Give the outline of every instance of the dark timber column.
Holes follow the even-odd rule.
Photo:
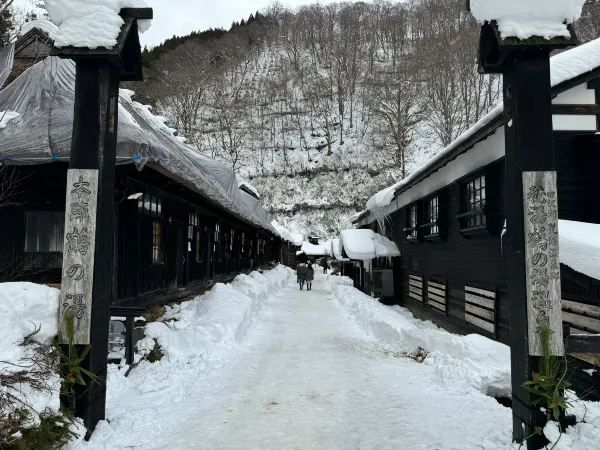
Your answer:
[[[552,122],[549,53],[547,49],[528,49],[512,53],[504,71],[504,106],[507,123],[505,127],[506,147],[506,192],[508,268],[510,304],[510,333],[513,410],[513,438],[519,442],[534,432],[535,426],[545,426],[545,418],[537,406],[532,406],[530,395],[522,386],[525,381],[530,380],[538,358],[529,356],[527,287],[526,282],[524,217],[522,173],[526,171],[550,171],[555,169]],[[541,448],[546,440],[541,436],[529,438],[528,448]]]
[[[106,376],[110,312],[113,290],[113,263],[115,158],[116,154],[118,111],[118,94],[120,75],[116,68],[107,61],[79,60],[76,65],[77,77],[76,77],[73,134],[70,161],[70,169],[98,169],[98,198],[96,220],[96,232],[92,297],[90,342],[91,350],[83,366],[94,373],[99,379],[98,383],[88,381],[87,386],[80,386],[76,394],[76,415],[83,418],[88,430],[93,430],[97,422],[105,418]]]
[[[89,344],[90,350],[82,366],[96,376],[94,380],[86,379],[86,386],[77,386],[75,394],[75,414],[83,419],[90,436],[98,421],[105,418],[106,381],[110,308],[115,290],[116,258],[114,242],[115,232],[115,168],[117,137],[119,81],[141,81],[143,78],[137,19],[153,19],[152,8],[126,8],[119,11],[123,22],[115,47],[92,49],[77,47],[54,48],[51,55],[74,60],[76,64],[74,115],[65,215],[65,244],[63,256],[63,271],[59,312],[59,342],[78,346],[81,353]]]
[[[513,439],[521,443],[527,438],[527,449],[541,449],[546,443],[545,436],[533,433],[537,427],[543,427],[547,422],[538,405],[534,405],[532,397],[521,385],[531,379],[543,353],[541,341],[544,335],[548,336],[550,356],[564,356],[562,332],[558,230],[558,204],[553,143],[552,108],[549,53],[553,50],[577,44],[576,35],[548,40],[542,37],[532,37],[524,41],[512,37],[503,38],[494,20],[484,23],[481,30],[479,50],[479,70],[483,73],[501,73],[504,77],[505,157],[506,173],[507,267],[510,308],[510,329],[513,429]]]

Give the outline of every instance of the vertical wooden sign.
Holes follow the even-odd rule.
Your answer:
[[[564,355],[564,346],[562,329],[561,286],[559,252],[557,183],[556,171],[523,172],[524,229],[525,233],[527,302],[528,310],[529,355],[534,356],[542,356],[541,333],[546,326],[550,332],[550,354],[557,356]]]
[[[96,229],[96,221],[98,194],[98,169],[69,169],[67,178],[63,262],[61,294],[61,299],[59,307],[59,335],[61,343],[69,343],[69,336],[67,330],[67,320],[73,320],[74,327],[73,344],[86,345],[90,344],[90,336],[94,266],[94,260]]]

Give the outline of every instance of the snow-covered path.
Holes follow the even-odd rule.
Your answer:
[[[473,390],[466,397],[464,390],[440,384],[435,368],[396,354],[381,342],[368,337],[333,297],[327,281],[317,278],[312,291],[299,291],[296,285],[290,284],[268,299],[259,314],[259,319],[249,331],[237,356],[206,377],[200,377],[189,385],[177,386],[178,392],[187,391],[186,395],[152,393],[156,401],[131,402],[127,415],[131,421],[128,427],[121,420],[119,448],[220,449],[317,449],[389,448],[424,449],[466,449],[496,448],[502,443],[510,443],[510,410],[501,406],[493,399]],[[115,440],[111,439],[97,448],[114,448]],[[139,434],[138,425],[145,431]]]

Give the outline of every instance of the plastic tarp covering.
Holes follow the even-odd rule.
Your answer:
[[[13,66],[14,58],[14,43],[12,43],[7,46],[0,49],[0,88],[3,86],[11,72]]]
[[[174,135],[174,131],[166,126],[164,118],[153,115],[148,107],[131,100],[131,91],[121,90],[119,101],[119,114],[117,156],[117,164],[135,164],[140,171],[147,164],[158,171],[183,184],[219,205],[234,215],[255,225],[274,232],[267,213],[258,202],[253,204],[239,188],[235,173],[219,162],[203,155],[183,143],[181,138]],[[0,110],[13,111],[21,114],[0,130],[0,161],[6,164],[23,165],[49,163],[55,161],[69,161],[73,119],[75,74],[75,65],[73,61],[49,57],[28,69],[12,83],[0,92]]]

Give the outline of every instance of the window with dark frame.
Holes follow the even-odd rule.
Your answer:
[[[463,213],[458,216],[460,221],[460,226],[462,230],[475,229],[485,227],[486,225],[485,207],[486,203],[486,182],[485,175],[481,175],[464,183],[462,187],[462,191]]]
[[[203,261],[202,254],[201,230],[198,228],[196,232],[196,262],[198,263],[202,263]]]
[[[157,197],[152,196],[147,194],[145,194],[138,199],[138,208],[145,213],[151,216],[158,217],[162,216],[162,205],[161,200]]]
[[[62,253],[64,244],[64,225],[65,217],[64,212],[44,211],[27,211],[25,214],[25,252],[30,253]]]
[[[154,220],[152,224],[152,264],[163,264],[164,260],[162,224],[159,220]]]
[[[427,224],[423,227],[425,227],[425,232],[427,236],[439,236],[439,196],[436,195],[428,199],[426,204],[427,214]]]
[[[409,206],[407,210],[406,227],[403,229],[406,234],[406,240],[416,240],[418,236],[418,232],[417,228],[418,224],[417,205],[413,204],[414,205]]]

